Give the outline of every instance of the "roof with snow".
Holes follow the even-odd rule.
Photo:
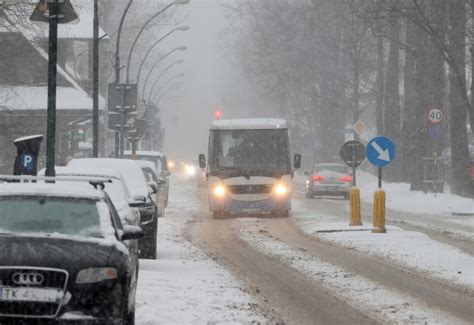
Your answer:
[[[272,119],[260,118],[258,119],[237,119],[221,120],[212,122],[211,126],[211,130],[228,130],[251,129],[283,129],[288,128],[287,123],[284,119]]]
[[[47,107],[47,87],[34,87],[21,86],[17,87],[10,87],[0,88],[1,107],[10,111],[33,110],[45,110]],[[85,92],[73,87],[57,87],[57,97],[56,102],[57,110],[91,110],[92,106],[92,100]],[[103,104],[98,106],[103,109]]]

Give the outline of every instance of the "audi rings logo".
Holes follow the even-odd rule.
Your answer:
[[[12,279],[15,284],[20,285],[38,285],[42,284],[44,280],[44,276],[42,274],[35,272],[30,272],[26,273],[22,272],[18,272],[13,274]]]

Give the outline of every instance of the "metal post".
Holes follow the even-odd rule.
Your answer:
[[[125,94],[126,90],[125,87],[122,87],[121,100],[121,119],[120,138],[120,152],[119,157],[123,159],[125,147],[125,118],[126,114],[124,104],[125,106]]]
[[[378,167],[378,188],[382,188],[382,167]]]
[[[49,15],[49,39],[48,78],[48,96],[47,119],[47,133],[46,156],[46,171],[44,175],[54,177],[55,175],[55,154],[56,156],[55,148],[56,114],[56,100],[57,56],[57,42],[58,20],[58,4],[59,0],[55,0],[49,4],[50,17]]]
[[[120,136],[119,132],[115,132],[115,143],[114,154],[114,158],[119,158],[119,150]]]
[[[352,183],[353,187],[356,187],[356,169],[355,165],[356,161],[355,149],[355,145],[352,145],[352,178]]]
[[[93,109],[92,116],[93,138],[93,145],[92,156],[96,158],[98,157],[99,149],[99,96],[99,37],[98,4],[98,0],[94,0],[94,8],[93,31]]]

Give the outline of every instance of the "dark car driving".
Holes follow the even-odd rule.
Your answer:
[[[67,324],[81,322],[97,324],[134,324],[135,297],[138,267],[137,247],[136,240],[144,234],[139,227],[122,225],[119,216],[107,194],[99,189],[59,181],[55,184],[35,183],[2,183],[0,178],[0,324],[29,324],[40,320],[53,321]]]

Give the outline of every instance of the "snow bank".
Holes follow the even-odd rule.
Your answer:
[[[386,204],[388,208],[407,212],[433,214],[437,215],[457,213],[461,213],[474,214],[474,199],[466,198],[447,193],[439,193],[435,195],[432,193],[424,193],[420,191],[410,191],[410,185],[406,183],[383,183],[383,187],[386,192]],[[358,185],[361,190],[361,200],[368,202],[373,202],[373,194],[377,187],[377,177],[369,173],[360,171],[358,173]],[[474,227],[474,219],[467,221],[468,225]]]

